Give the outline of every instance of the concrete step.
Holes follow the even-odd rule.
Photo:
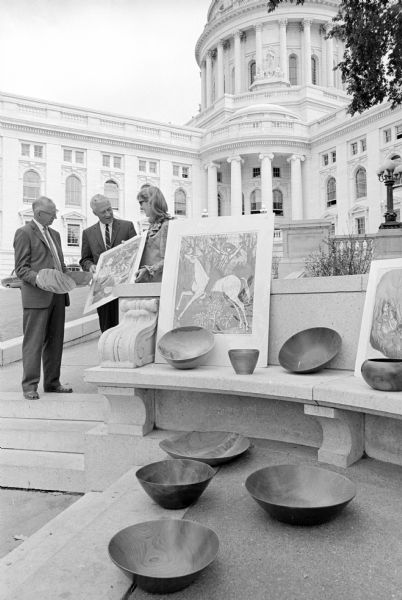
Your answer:
[[[30,401],[23,398],[22,393],[18,392],[0,392],[0,418],[6,418],[29,419],[44,419],[55,420],[53,419],[84,421],[104,421],[104,414],[105,400],[103,396],[96,394],[75,393],[69,394],[40,393],[40,399]]]
[[[77,421],[65,420],[31,419],[0,418],[0,446],[5,449],[34,450],[79,453],[84,453],[84,434],[102,422],[99,421]]]
[[[2,449],[0,453],[0,486],[30,489],[75,492],[85,492],[84,454],[75,453],[34,451]]]

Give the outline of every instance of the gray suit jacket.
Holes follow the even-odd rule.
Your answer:
[[[101,254],[106,250],[101,231],[99,222],[94,225],[84,230],[82,236],[81,256],[80,265],[84,271],[90,271],[91,265],[96,265]],[[114,247],[136,235],[134,224],[130,221],[118,219],[114,219],[112,229],[111,246]]]
[[[53,259],[51,252],[36,223],[32,221],[27,224],[16,231],[14,239],[15,267],[16,274],[22,281],[22,285],[21,289],[23,308],[47,308],[50,304],[53,297],[53,293],[38,288],[35,283],[38,272],[42,269],[48,268],[53,269],[55,265]],[[57,250],[60,261],[64,271],[67,271],[64,261],[61,245],[60,235],[56,230],[49,228],[49,233]],[[66,293],[66,305],[69,305],[69,297]]]

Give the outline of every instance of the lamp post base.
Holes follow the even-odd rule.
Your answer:
[[[374,242],[374,253],[373,258],[377,260],[381,259],[402,258],[402,233],[401,228],[402,226],[399,222],[396,227],[380,227]]]

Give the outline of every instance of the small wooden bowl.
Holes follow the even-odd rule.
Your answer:
[[[161,441],[159,445],[163,450],[173,458],[185,458],[203,462],[209,465],[214,466],[230,461],[247,451],[250,445],[249,439],[237,433],[219,432],[203,432],[193,431],[176,436],[172,438]]]
[[[335,330],[324,327],[316,327],[301,331],[290,337],[283,345],[279,353],[278,359],[282,367],[292,372],[302,374],[316,372],[326,367],[339,351],[341,346],[342,341],[340,336]]]
[[[139,482],[147,494],[157,503],[161,506],[168,509],[178,509],[187,507],[196,501],[206,488],[216,473],[214,469],[208,465],[198,461],[186,459],[181,459],[177,460],[165,460],[150,464],[141,468],[136,472],[136,476]]]
[[[246,348],[244,349],[230,349],[228,353],[230,361],[236,374],[252,374],[254,371],[258,360],[259,354],[259,349],[250,349]]]
[[[211,564],[216,557],[219,547],[219,539],[214,531],[198,523],[188,520],[167,519],[149,521],[136,524],[126,528],[114,535],[109,544],[108,549],[111,560],[128,575],[132,575],[136,584],[142,589],[150,593],[172,593],[187,587],[203,570]]]
[[[354,483],[346,477],[330,470],[304,465],[280,465],[263,468],[252,473],[245,482],[246,489],[257,503],[274,518],[280,521],[295,525],[316,525],[329,520],[334,517],[354,498],[356,491]]]
[[[175,368],[180,369],[191,369],[204,364],[208,354],[212,349],[214,345],[214,335],[208,330],[204,328],[195,326],[188,326],[173,329],[162,336],[158,342],[158,347],[159,351],[165,360]]]

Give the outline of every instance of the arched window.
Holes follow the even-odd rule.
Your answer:
[[[24,173],[23,180],[23,202],[27,203],[31,203],[40,196],[40,176],[35,170],[29,170]]]
[[[296,85],[298,84],[297,73],[297,57],[294,53],[289,56],[289,79],[290,85]]]
[[[231,94],[235,94],[235,67],[233,67],[231,71]]]
[[[112,208],[118,210],[119,208],[119,187],[116,182],[112,180],[107,180],[104,185],[104,194],[111,204]]]
[[[311,56],[311,80],[313,85],[318,85],[318,60],[316,56]]]
[[[256,64],[255,60],[252,60],[249,64],[249,85],[250,87],[253,83],[255,79],[256,75]]]
[[[186,216],[187,212],[187,208],[186,195],[185,189],[179,188],[175,191],[174,200],[174,213],[175,215]]]
[[[250,199],[250,210],[251,214],[257,213],[257,214],[261,212],[261,191],[260,189],[256,189],[251,192]]]
[[[273,190],[273,211],[276,215],[283,216],[283,195],[281,191],[277,189]]]
[[[357,199],[364,197],[366,197],[367,193],[366,171],[364,168],[360,167],[356,172],[355,176],[355,180],[356,198]]]
[[[66,181],[65,204],[68,205],[81,206],[82,192],[82,187],[80,179],[76,175],[72,175],[67,177]]]
[[[336,204],[336,181],[334,177],[330,177],[327,182],[327,207],[329,207]]]

